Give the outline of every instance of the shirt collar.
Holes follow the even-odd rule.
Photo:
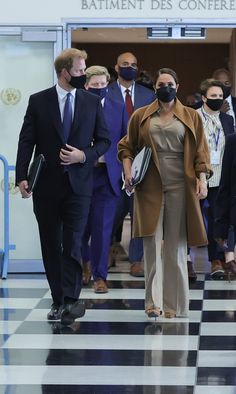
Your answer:
[[[74,97],[72,98],[75,98],[76,91],[75,87],[72,91],[69,92],[61,87],[57,82],[56,86],[56,90],[58,95],[61,100],[62,100],[66,97],[67,93],[72,93],[70,94]]]
[[[117,80],[117,83],[119,87],[121,90],[122,94],[123,94],[127,93],[125,91],[128,89],[131,95],[132,93],[134,88],[135,82],[128,88],[120,84],[119,80]]]

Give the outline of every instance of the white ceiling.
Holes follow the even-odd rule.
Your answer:
[[[147,40],[147,32],[146,28],[89,28],[86,30],[80,28],[72,31],[72,42],[81,43],[147,43],[151,44],[160,42],[161,43],[193,43],[229,43],[231,37],[232,29],[220,28],[212,28],[206,29],[206,40],[191,40],[193,39],[171,40],[162,39],[160,40]]]

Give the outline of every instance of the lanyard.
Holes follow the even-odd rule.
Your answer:
[[[215,150],[217,151],[218,146],[219,142],[220,135],[221,129],[222,128],[217,128],[216,126],[216,132],[213,132],[213,136],[215,144]],[[203,111],[202,107],[201,110],[203,116],[205,120],[206,122],[207,120],[207,118]]]

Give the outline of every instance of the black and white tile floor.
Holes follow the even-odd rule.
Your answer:
[[[83,289],[82,298],[86,301],[87,309],[86,315],[70,327],[63,327],[58,323],[50,323],[46,321],[46,315],[51,303],[47,282],[44,275],[10,274],[7,280],[0,280],[0,394],[149,394],[236,394],[236,280],[229,283],[225,281],[211,281],[208,275],[199,274],[197,282],[190,287],[190,319],[171,319],[160,318],[155,321],[147,318],[144,313],[144,282],[131,277],[128,273],[116,272],[109,274],[109,294],[95,295],[91,287]]]

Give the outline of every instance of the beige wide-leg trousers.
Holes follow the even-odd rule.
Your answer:
[[[189,312],[189,292],[187,266],[187,245],[186,222],[186,213],[185,192],[184,183],[182,182],[175,185],[163,186],[163,200],[159,219],[156,230],[155,235],[143,238],[144,246],[145,284],[146,289],[145,298],[145,309],[154,306],[160,308],[161,311],[168,311],[175,312],[176,316],[187,317]]]

